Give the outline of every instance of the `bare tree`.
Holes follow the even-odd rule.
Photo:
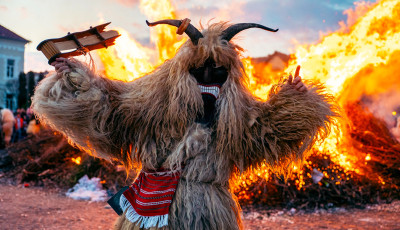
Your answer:
[[[18,107],[21,108],[25,108],[27,105],[27,95],[26,78],[26,74],[22,72],[21,72],[18,79],[18,84],[19,82],[18,89]]]

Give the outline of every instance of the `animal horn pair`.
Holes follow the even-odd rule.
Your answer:
[[[162,20],[151,23],[146,20],[147,25],[150,26],[154,26],[160,24],[166,24],[178,27],[178,31],[182,30],[181,26],[185,26],[184,30],[183,31],[189,36],[191,40],[194,45],[197,45],[199,39],[203,37],[202,33],[189,23],[190,21],[189,19],[179,20],[172,19],[168,19],[166,20]],[[280,29],[272,29],[259,24],[253,23],[239,23],[237,24],[231,25],[231,26],[224,30],[221,36],[222,41],[223,40],[230,41],[235,35],[244,30],[251,28],[258,28],[273,32],[276,32]]]

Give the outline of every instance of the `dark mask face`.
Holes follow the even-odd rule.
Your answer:
[[[213,59],[208,59],[204,64],[204,65],[198,68],[191,68],[189,71],[192,76],[196,79],[199,84],[210,85],[217,84],[221,86],[226,81],[228,76],[228,72],[226,68],[222,66],[218,66]]]
[[[225,67],[217,65],[214,60],[208,59],[204,64],[204,65],[198,68],[191,68],[189,71],[192,76],[197,80],[199,88],[200,88],[204,105],[204,114],[197,117],[196,121],[203,124],[207,125],[208,127],[212,126],[215,122],[215,104],[218,97],[219,93],[221,87],[227,79],[228,75],[228,71]]]

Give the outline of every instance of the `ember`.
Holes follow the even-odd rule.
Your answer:
[[[81,164],[81,157],[79,156],[80,157],[72,158],[71,157],[71,161],[79,165]]]

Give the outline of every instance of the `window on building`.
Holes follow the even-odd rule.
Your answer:
[[[7,77],[9,78],[13,78],[14,76],[14,72],[15,60],[11,59],[8,59],[7,62]]]
[[[14,106],[13,103],[14,99],[13,101],[14,97],[13,94],[7,94],[6,97],[6,108],[8,108],[12,110],[14,109],[13,106]]]

